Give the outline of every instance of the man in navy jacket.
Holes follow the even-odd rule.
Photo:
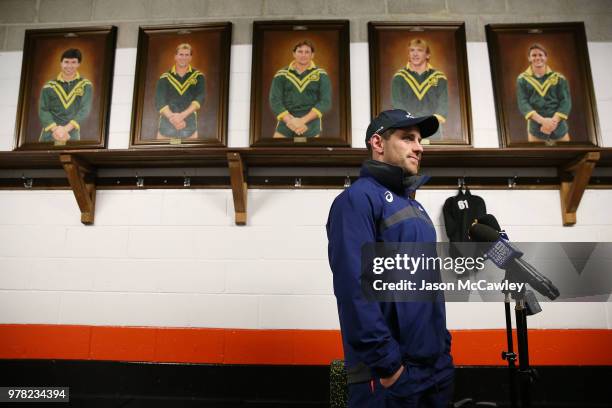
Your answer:
[[[420,203],[409,196],[426,181],[426,177],[417,175],[423,149],[420,138],[431,136],[437,131],[439,124],[436,116],[416,117],[405,111],[397,109],[383,112],[371,122],[366,133],[366,144],[373,158],[363,163],[359,179],[337,197],[332,205],[327,225],[329,262],[333,273],[334,290],[337,300],[349,386],[349,408],[446,407],[452,395],[454,369],[450,352],[450,334],[446,328],[444,302],[383,302],[367,301],[361,288],[361,249],[364,244],[374,242],[436,242],[436,233],[431,220]]]

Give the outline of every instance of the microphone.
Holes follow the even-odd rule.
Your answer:
[[[506,270],[511,277],[515,280],[529,284],[530,286],[544,296],[552,300],[556,299],[559,295],[559,291],[550,280],[540,273],[530,264],[522,259],[523,252],[516,248],[505,239],[500,236],[500,232],[490,226],[480,222],[480,217],[476,223],[471,226],[469,230],[469,235],[474,242],[489,242],[493,243],[486,252],[487,257],[500,268]],[[487,215],[484,221],[498,225],[497,221],[493,215]]]
[[[478,218],[475,222],[486,225],[496,230],[497,231],[501,231],[501,227],[496,218],[496,217],[490,214],[486,214]]]
[[[505,231],[503,230],[502,229],[495,216],[491,214],[487,214],[482,216],[475,220],[475,223],[478,223],[483,224],[492,228],[500,234],[505,240],[509,240],[509,239]]]

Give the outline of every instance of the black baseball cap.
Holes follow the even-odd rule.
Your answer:
[[[374,134],[380,134],[389,129],[395,129],[404,128],[412,126],[416,126],[419,128],[422,138],[428,137],[434,134],[438,130],[439,124],[438,119],[434,116],[415,117],[410,113],[404,110],[398,109],[382,111],[377,117],[373,119],[367,129],[365,142],[367,146],[369,141]]]

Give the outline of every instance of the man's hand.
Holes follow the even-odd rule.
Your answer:
[[[52,136],[54,140],[59,141],[63,140],[63,127],[61,126],[56,126],[52,131]]]
[[[296,134],[301,135],[307,131],[308,129],[307,125],[302,118],[297,118],[296,121],[297,125],[295,130],[294,131]]]
[[[292,117],[292,119],[287,122],[287,126],[294,132],[299,135],[303,134],[307,129],[307,127],[304,122],[301,118]]]
[[[551,118],[552,128],[551,133],[555,131],[557,128],[560,122],[559,118],[556,117],[558,116],[554,116]]]
[[[541,132],[546,134],[548,135],[552,134],[555,130],[557,128],[558,124],[552,124],[547,127],[542,126],[540,129]]]
[[[550,135],[552,132],[550,128],[545,126],[546,125],[542,125],[540,128],[540,132],[544,133],[542,134]]]
[[[291,131],[295,132],[297,128],[297,118],[290,114],[286,114],[282,119],[283,121],[286,125]]]
[[[69,140],[70,136],[69,132],[62,126],[56,126],[53,131],[52,136],[55,140],[60,141],[65,141]]]
[[[551,118],[542,116],[536,112],[531,115],[530,119],[534,121],[540,125],[540,131],[545,134],[549,135],[556,129],[559,122],[558,118],[555,117]]]
[[[296,134],[301,136],[302,135],[307,131],[307,127],[300,127],[298,128],[294,131]]]
[[[282,121],[288,126],[291,121],[295,119],[295,117],[289,113],[287,113],[282,117]]]
[[[541,124],[540,131],[545,134],[550,135],[548,134],[552,133],[553,127],[553,123],[551,118],[542,118],[541,122],[539,123]]]
[[[172,114],[168,115],[168,119],[173,126],[174,124],[175,128],[179,123],[183,122],[184,119],[180,113],[170,113]]]
[[[184,116],[180,113],[173,113],[168,116],[168,119],[172,125],[173,125],[176,130],[180,130],[186,127],[186,123],[184,119]]]
[[[537,122],[541,125],[540,130],[543,134],[549,135],[556,130],[558,126],[560,121],[558,117],[556,116],[550,117],[542,117],[538,115],[539,116]]]
[[[384,378],[380,378],[380,382],[381,384],[384,388],[388,388],[392,386],[398,379],[401,375],[405,369],[403,365],[402,365],[392,376]]]

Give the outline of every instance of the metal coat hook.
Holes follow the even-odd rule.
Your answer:
[[[511,178],[508,178],[508,187],[509,189],[513,189],[516,187],[518,176],[517,177],[516,175]]]
[[[139,176],[138,177],[138,173],[136,173],[136,185],[139,189],[140,188],[144,187],[144,178]]]
[[[295,180],[294,187],[298,188],[302,187],[302,179],[300,178],[295,178]]]
[[[191,185],[191,178],[187,176],[184,176],[184,181],[183,186],[186,187],[190,187]]]
[[[351,183],[350,177],[348,175],[345,177],[344,184],[344,188],[346,188],[350,187]]]
[[[33,185],[33,179],[30,177],[22,176],[22,177],[24,188],[29,189],[31,189]]]

